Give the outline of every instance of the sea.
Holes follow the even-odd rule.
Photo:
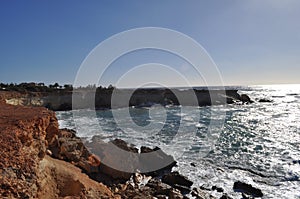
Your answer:
[[[119,138],[137,146],[159,147],[167,153],[174,156],[179,165],[174,168],[194,182],[194,187],[210,187],[214,185],[221,188],[233,198],[241,198],[241,193],[234,192],[232,184],[236,181],[242,181],[262,190],[265,198],[300,198],[300,85],[289,85],[274,85],[231,87],[229,88],[238,89],[240,94],[246,94],[255,102],[247,104],[240,103],[223,105],[196,107],[166,106],[154,105],[150,107],[133,107],[110,110],[85,110],[63,111],[56,112],[60,128],[67,128],[76,130],[77,135],[87,140],[91,140],[93,136],[98,135],[105,141]],[[211,195],[219,197],[223,194],[212,190]],[[268,100],[270,102],[258,102],[262,99]]]

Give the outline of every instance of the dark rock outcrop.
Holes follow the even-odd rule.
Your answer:
[[[253,102],[248,95],[244,94],[240,95],[240,100],[244,103],[253,103]]]
[[[103,181],[109,184],[113,183],[108,180],[112,178],[116,180],[120,180],[120,182],[124,182],[130,179],[133,174],[138,171],[147,175],[153,176],[161,176],[166,173],[170,172],[172,168],[176,163],[172,156],[165,154],[163,151],[156,147],[152,149],[144,146],[139,150],[135,146],[131,145],[120,139],[116,139],[110,142],[106,143],[102,141],[100,137],[95,136],[91,142],[86,144],[90,151],[98,156],[101,162],[99,169],[99,173],[92,173],[93,178]],[[151,169],[156,167],[160,168],[154,171]],[[160,167],[160,165],[164,165]]]
[[[265,103],[270,103],[274,101],[268,99],[262,98],[264,99],[259,99],[258,102]]]
[[[189,187],[191,187],[193,184],[193,182],[191,181],[186,177],[182,175],[177,172],[171,172],[171,173],[164,175],[162,179],[162,182],[164,182],[170,185],[175,185],[175,184],[184,186]]]
[[[256,188],[249,184],[243,182],[237,181],[236,181],[233,186],[233,189],[236,191],[245,193],[249,195],[251,195],[255,197],[262,197],[263,195],[262,191],[260,189]]]
[[[162,182],[170,185],[178,189],[184,193],[188,193],[190,192],[190,188],[193,184],[193,182],[191,181],[186,177],[182,175],[177,172],[172,172],[168,174],[167,174],[162,177]]]

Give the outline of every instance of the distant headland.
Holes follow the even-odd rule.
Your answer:
[[[140,88],[120,89],[110,85],[106,87],[91,85],[75,88],[70,84],[59,85],[58,83],[51,84],[47,86],[43,83],[39,83],[29,82],[31,83],[9,84],[0,83],[0,99],[5,100],[7,104],[18,105],[45,107],[51,110],[58,111],[89,108],[104,109],[116,108],[132,106],[135,107],[148,107],[157,104],[164,106],[176,105],[197,106],[206,106],[222,104],[243,103],[251,102],[250,98],[247,96],[239,94],[237,89],[216,87],[210,88],[205,87],[193,88]],[[114,104],[112,104],[112,98],[114,97],[118,99]],[[193,95],[197,102],[193,101],[191,95]],[[179,99],[180,97],[184,99]]]

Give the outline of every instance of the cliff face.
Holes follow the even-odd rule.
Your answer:
[[[69,196],[84,196],[87,198],[111,197],[112,195],[108,188],[102,184],[89,179],[86,175],[81,173],[81,170],[69,163],[54,159],[45,154],[49,141],[59,133],[58,124],[55,113],[44,108],[6,105],[3,101],[0,104],[0,147],[1,151],[0,156],[0,194],[1,198],[57,198]]]

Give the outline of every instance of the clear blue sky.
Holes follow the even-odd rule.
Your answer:
[[[193,38],[205,48],[218,66],[225,83],[231,85],[241,85],[281,83],[300,83],[300,0],[229,0],[185,1],[167,0],[161,1],[157,0],[145,1],[141,0],[115,1],[108,0],[98,1],[57,0],[41,1],[21,1],[1,0],[0,5],[0,82],[26,82],[30,81],[51,83],[58,82],[62,84],[73,82],[80,64],[92,49],[100,42],[117,33],[133,28],[151,26],[169,28],[179,31]],[[109,83],[109,75],[102,84]],[[116,67],[111,72],[117,72],[118,68]]]

